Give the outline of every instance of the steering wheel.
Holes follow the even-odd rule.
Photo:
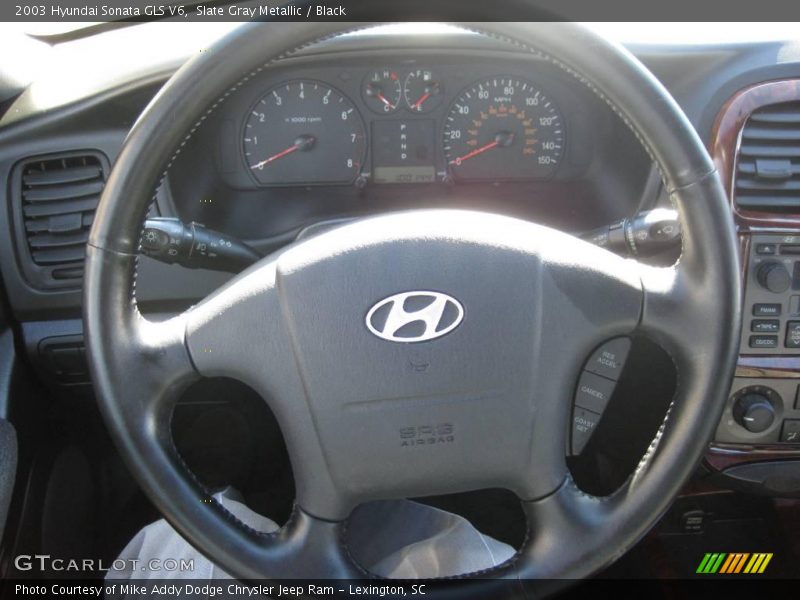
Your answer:
[[[264,24],[246,24],[182,67],[166,84],[134,126],[109,177],[91,233],[86,264],[84,319],[89,359],[102,413],[126,462],[148,496],[183,537],[228,572],[241,579],[371,577],[349,554],[345,540],[347,517],[354,507],[367,500],[433,495],[491,487],[510,489],[521,498],[528,524],[527,541],[514,558],[494,569],[464,576],[529,579],[586,577],[612,562],[634,544],[666,509],[699,461],[719,419],[733,373],[740,327],[740,283],[733,223],[721,182],[696,132],[661,84],[627,51],[574,24],[468,23],[460,24],[538,55],[589,87],[631,128],[658,167],[683,222],[682,258],[673,267],[657,268],[627,260],[553,229],[502,216],[455,210],[412,211],[363,219],[301,241],[262,259],[191,309],[162,323],[147,321],[138,310],[135,298],[137,253],[144,216],[158,184],[187,139],[241,84],[300,48],[343,32],[342,23],[284,23],[264,34]],[[169,421],[176,396],[194,379],[222,375],[244,381],[267,400],[284,434],[296,482],[296,504],[288,523],[275,535],[251,531],[210,497],[182,462],[171,440]],[[659,432],[628,482],[614,494],[599,499],[580,491],[571,478],[565,459],[573,392],[585,358],[604,340],[636,332],[650,337],[672,357],[678,377],[676,394]],[[364,321],[370,309],[393,295],[416,290],[436,291],[453,331],[434,331],[425,342],[401,343],[375,335]],[[404,428],[445,425],[449,443],[403,447]],[[408,367],[420,358],[429,366],[423,372]]]

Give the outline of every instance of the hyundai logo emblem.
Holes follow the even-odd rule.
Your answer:
[[[376,303],[368,312],[366,318],[367,328],[376,336],[388,341],[404,343],[421,342],[436,339],[454,330],[463,321],[464,309],[458,300],[446,294],[430,291],[410,291],[392,295]]]

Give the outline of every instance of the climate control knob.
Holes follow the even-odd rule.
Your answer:
[[[770,261],[760,265],[757,271],[757,281],[765,288],[774,293],[781,293],[788,290],[791,284],[791,277],[785,266],[779,262]]]
[[[744,394],[736,399],[733,406],[733,416],[736,422],[749,431],[755,433],[761,433],[769,429],[775,419],[775,408],[766,395],[755,391]]]

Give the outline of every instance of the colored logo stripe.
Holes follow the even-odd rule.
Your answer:
[[[704,558],[697,570],[696,573],[711,574],[716,573],[726,555],[725,553],[706,553]]]
[[[733,553],[728,555],[728,558],[723,565],[719,572],[725,574],[730,574],[739,573],[744,566],[746,560],[751,555],[748,553]]]
[[[699,574],[737,574],[741,573],[752,574],[759,574],[764,572],[767,566],[773,557],[773,553],[706,553],[696,571]]]
[[[755,553],[752,557],[744,571],[744,573],[763,573],[773,556],[773,553]]]

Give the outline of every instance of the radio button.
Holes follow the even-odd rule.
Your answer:
[[[780,316],[782,308],[782,305],[777,303],[761,303],[757,304],[754,304],[752,311],[753,316],[766,316],[764,317]]]
[[[786,348],[800,348],[800,321],[787,321],[785,344]]]
[[[777,319],[753,319],[751,322],[751,331],[758,333],[778,333],[780,328],[780,321]]]
[[[770,261],[762,264],[757,270],[756,277],[759,283],[766,289],[773,293],[782,293],[788,290],[792,283],[791,277],[785,265],[779,262]]]
[[[778,336],[762,335],[754,335],[749,337],[749,346],[752,348],[777,348],[778,344]]]
[[[789,316],[800,316],[800,295],[791,295],[789,303]]]

